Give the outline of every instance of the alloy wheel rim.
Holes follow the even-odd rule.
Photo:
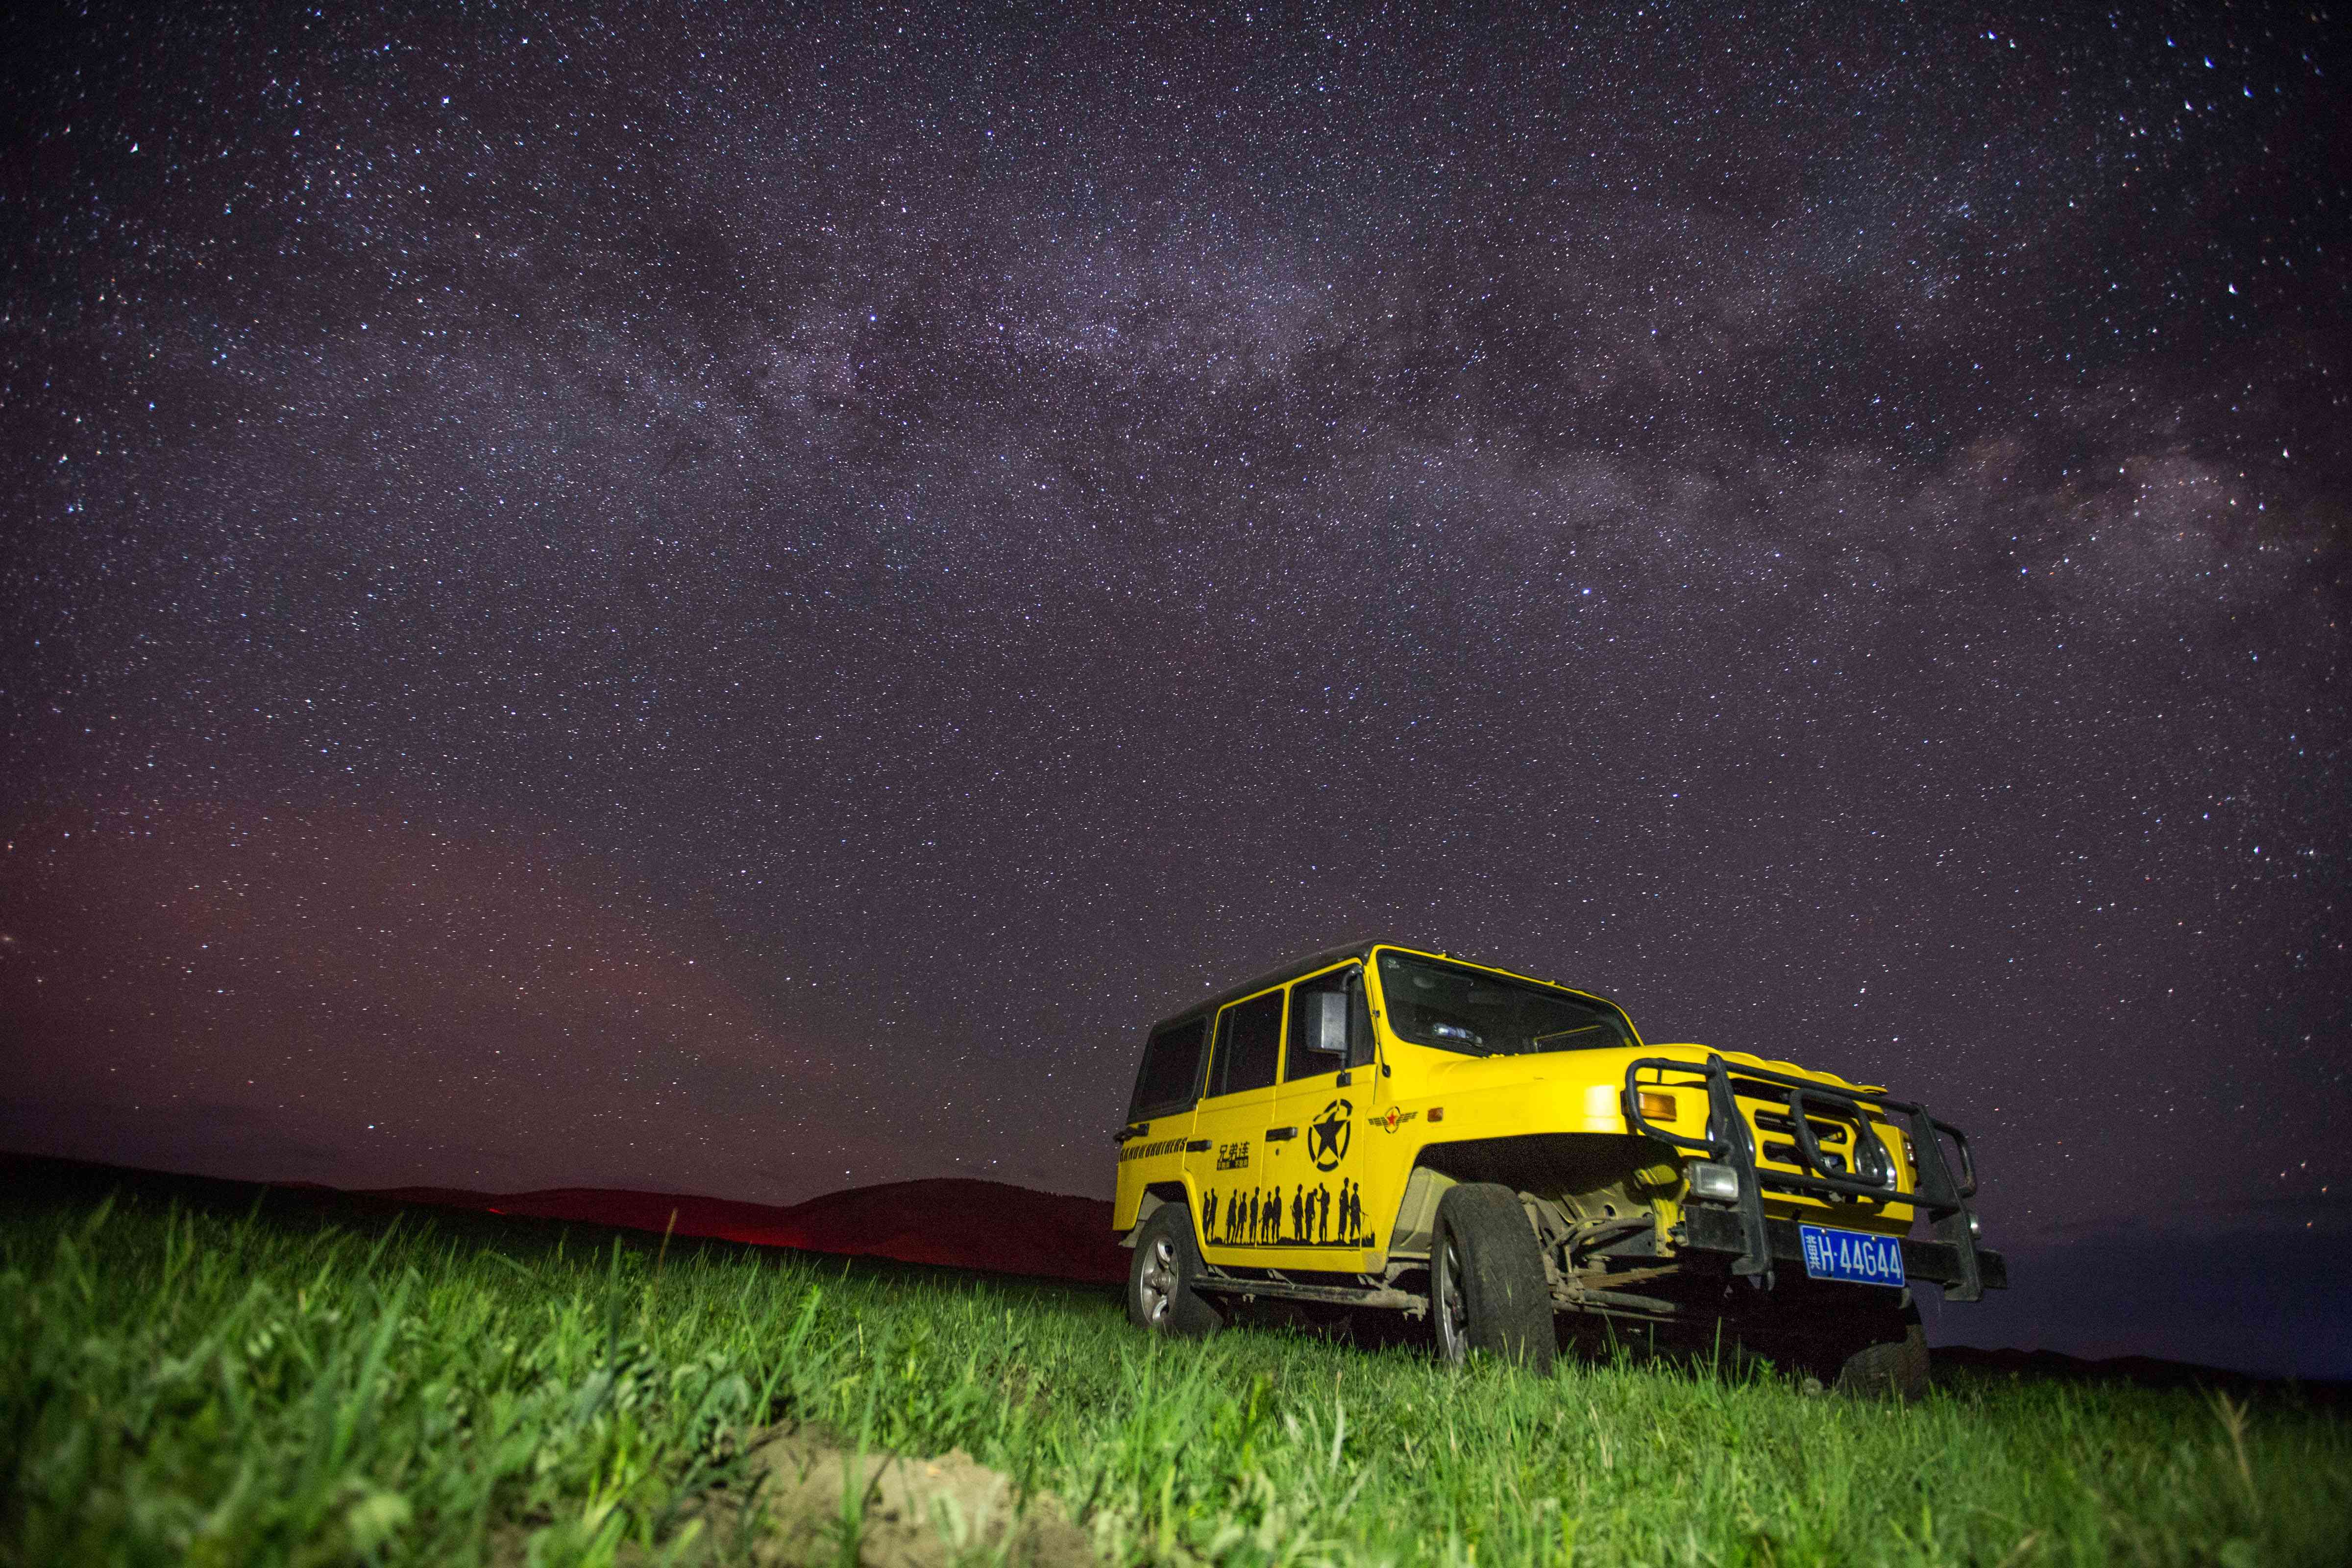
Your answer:
[[[1162,1237],[1155,1242],[1141,1278],[1142,1303],[1147,1319],[1154,1323],[1165,1321],[1171,1306],[1176,1270],[1173,1244]]]
[[[1465,1344],[1463,1321],[1465,1314],[1459,1281],[1460,1268],[1458,1253],[1452,1237],[1447,1237],[1441,1251],[1436,1309],[1441,1349],[1446,1360],[1457,1362],[1464,1358]]]

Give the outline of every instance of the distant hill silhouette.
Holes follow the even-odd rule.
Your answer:
[[[2352,1384],[2327,1379],[2285,1380],[2208,1365],[2137,1355],[2086,1359],[2048,1350],[1986,1349],[1964,1345],[1943,1345],[1932,1351],[1936,1364],[2040,1382],[2117,1382],[2160,1388],[2195,1387],[2247,1390],[2293,1382],[2307,1401],[2336,1406],[2352,1403]]]
[[[562,1189],[505,1195],[434,1187],[351,1192],[306,1182],[264,1183],[144,1170],[0,1150],[0,1218],[62,1203],[94,1205],[111,1194],[194,1205],[233,1218],[259,1214],[301,1222],[383,1224],[404,1204],[662,1233],[677,1211],[677,1236],[1100,1284],[1124,1282],[1131,1255],[1112,1240],[1108,1202],[1040,1193],[991,1181],[948,1179],[892,1184],[838,1192],[791,1207],[625,1190]],[[2093,1361],[2061,1353],[1940,1345],[1934,1352],[1937,1365],[2037,1382],[2117,1381],[2146,1386],[2207,1386],[2241,1392],[2292,1390],[2297,1399],[2352,1409],[2352,1383],[2322,1379],[2295,1382],[2193,1363],[2136,1355]]]
[[[363,1195],[389,1201],[635,1228],[658,1233],[674,1226],[675,1234],[841,1255],[1098,1283],[1124,1282],[1130,1256],[1114,1238],[1108,1202],[1039,1192],[983,1179],[943,1178],[880,1184],[833,1193],[797,1205],[781,1207],[686,1194],[574,1187],[505,1194],[425,1187],[375,1190]]]

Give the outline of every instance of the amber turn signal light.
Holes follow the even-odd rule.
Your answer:
[[[1444,1113],[1442,1107],[1431,1107],[1427,1113],[1426,1120],[1433,1123],[1443,1121]]]
[[[1672,1122],[1677,1120],[1677,1100],[1672,1094],[1643,1089],[1638,1093],[1639,1109],[1642,1116],[1651,1121]]]

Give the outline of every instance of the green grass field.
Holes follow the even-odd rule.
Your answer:
[[[957,1447],[1058,1502],[1104,1563],[2329,1563],[2352,1558],[2352,1434],[2341,1414],[2280,1390],[2235,1407],[2197,1392],[1944,1374],[1927,1403],[1908,1408],[1805,1396],[1769,1372],[1570,1357],[1546,1381],[1488,1366],[1448,1371],[1410,1348],[1369,1352],[1293,1332],[1244,1328],[1204,1343],[1154,1343],[1130,1330],[1111,1293],[682,1243],[455,1215],[245,1216],[147,1196],[24,1202],[0,1220],[0,1562],[23,1564],[748,1562],[763,1553],[761,1498],[741,1509],[760,1433],[774,1423],[822,1423],[850,1447],[929,1456]],[[856,1543],[837,1518],[824,1522],[822,1561],[854,1562]]]

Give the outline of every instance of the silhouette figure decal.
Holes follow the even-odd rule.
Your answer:
[[[1204,1238],[1220,1247],[1312,1247],[1368,1248],[1377,1244],[1365,1221],[1360,1184],[1344,1177],[1335,1191],[1328,1182],[1297,1185],[1286,1193],[1281,1185],[1223,1193],[1210,1189],[1202,1196]]]

